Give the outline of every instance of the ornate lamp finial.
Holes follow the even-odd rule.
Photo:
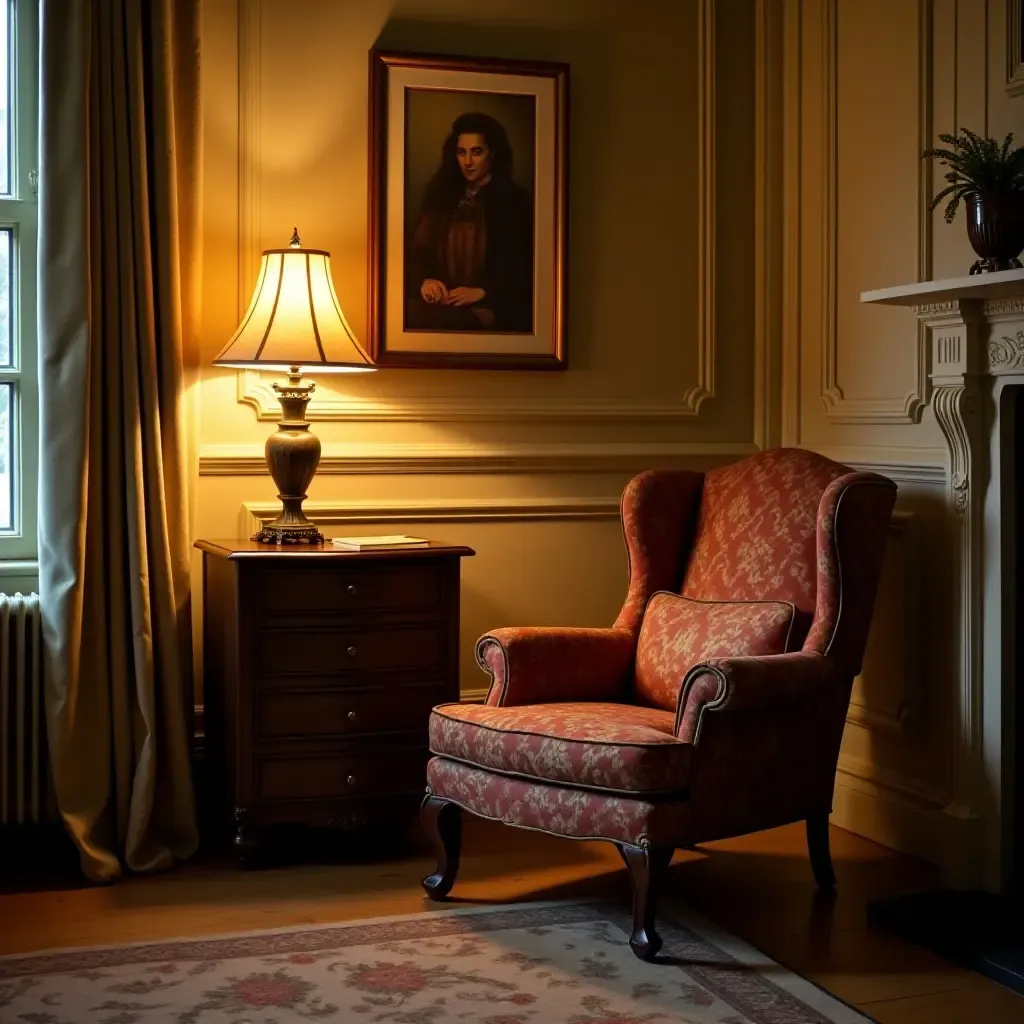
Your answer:
[[[289,246],[295,248],[301,247],[301,241],[297,231],[297,227],[293,227],[293,233],[289,242]]]

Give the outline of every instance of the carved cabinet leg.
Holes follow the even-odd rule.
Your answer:
[[[633,929],[629,942],[630,947],[639,959],[650,962],[662,948],[662,941],[655,929],[655,920],[658,891],[665,878],[674,850],[670,847],[643,848],[624,844],[619,849],[629,871],[633,892]]]
[[[427,796],[421,807],[421,821],[434,846],[437,859],[437,867],[434,873],[423,879],[422,885],[431,900],[438,901],[445,899],[452,889],[458,871],[461,841],[461,810],[456,804],[434,796]]]
[[[829,891],[835,887],[836,879],[830,854],[829,819],[827,813],[809,817],[806,821],[806,828],[808,848],[813,875],[819,887]]]
[[[263,862],[262,829],[252,821],[250,812],[245,808],[235,808],[235,831],[233,839],[233,847],[240,865],[244,869],[249,870],[260,867]]]

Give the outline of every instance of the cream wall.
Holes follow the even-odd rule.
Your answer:
[[[972,258],[961,219],[951,227],[925,208],[932,184],[918,154],[941,132],[962,124],[998,135],[1022,126],[1022,100],[1006,91],[1006,0],[681,0],[403,0],[206,0],[204,6],[204,228],[203,365],[195,402],[200,444],[195,536],[240,536],[274,503],[261,449],[278,410],[268,379],[209,367],[247,302],[262,247],[281,245],[295,223],[307,244],[331,249],[337,292],[358,337],[366,324],[367,54],[370,47],[567,61],[571,64],[569,288],[569,369],[566,373],[391,370],[319,381],[310,414],[325,454],[307,506],[329,533],[399,529],[470,545],[478,552],[463,567],[462,688],[470,696],[486,682],[471,658],[474,638],[497,624],[608,624],[623,598],[626,567],[617,514],[619,491],[632,474],[651,465],[708,467],[778,443],[803,446],[894,477],[900,497],[863,673],[856,683],[840,762],[834,822],[942,864],[961,880],[982,854],[983,822],[956,786],[955,752],[962,732],[952,643],[956,622],[944,442],[928,402],[927,353],[910,311],[860,305],[860,290],[965,272]]]
[[[283,245],[295,223],[306,244],[331,250],[337,294],[358,337],[366,324],[367,76],[370,47],[570,62],[569,370],[563,373],[393,370],[319,380],[310,415],[325,452],[307,507],[332,532],[378,532],[381,525],[475,547],[463,568],[462,687],[468,694],[486,683],[472,659],[473,640],[490,627],[519,624],[609,624],[625,595],[626,562],[618,520],[618,495],[631,474],[653,465],[706,467],[757,450],[774,417],[767,360],[755,355],[771,332],[754,301],[754,265],[767,251],[756,230],[755,150],[765,125],[752,100],[757,79],[766,75],[756,27],[766,5],[669,0],[401,0],[208,0],[203,6],[204,227],[203,364],[196,402],[200,457],[194,533],[201,537],[238,536],[275,495],[261,453],[278,407],[266,379],[209,367],[247,303],[262,247]]]
[[[626,567],[617,515],[619,492],[632,473],[654,465],[707,467],[779,443],[803,446],[894,477],[901,490],[864,671],[856,683],[840,764],[833,821],[958,871],[978,856],[980,823],[954,790],[953,752],[960,727],[950,646],[954,623],[944,443],[928,403],[926,354],[911,313],[860,305],[860,290],[964,272],[971,259],[963,229],[925,211],[931,184],[917,155],[937,133],[964,124],[1000,135],[1021,121],[1021,101],[1006,94],[1004,0],[494,0],[485,5],[467,0],[318,0],[208,0],[204,5],[205,284],[203,370],[196,400],[200,455],[195,535],[239,536],[274,502],[261,451],[278,409],[268,380],[209,367],[248,299],[261,248],[282,243],[295,223],[307,243],[332,250],[337,294],[358,337],[366,327],[366,53],[372,47],[569,61],[571,66],[569,296],[569,370],[564,373],[392,371],[320,381],[310,414],[325,451],[308,506],[330,533],[403,529],[475,547],[463,568],[462,687],[469,696],[486,681],[471,659],[474,639],[502,624],[606,624],[623,597]]]
[[[945,866],[950,881],[998,885],[1000,837],[992,834],[986,792],[999,786],[989,777],[968,793],[959,761],[978,722],[957,682],[971,675],[956,663],[955,527],[947,499],[947,448],[930,406],[926,341],[911,310],[860,304],[861,290],[966,274],[973,259],[961,212],[952,226],[926,208],[934,186],[920,152],[960,126],[1001,138],[1009,131],[1024,136],[1024,104],[1019,83],[1008,85],[1008,0],[786,0],[780,7],[784,53],[782,135],[787,141],[783,168],[782,440],[890,474],[900,485],[900,499],[869,653],[844,741],[833,821]]]

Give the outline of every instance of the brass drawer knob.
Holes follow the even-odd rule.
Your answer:
[[[358,592],[358,587],[354,584],[349,584],[346,589],[347,593],[351,596],[355,596]]]
[[[353,711],[349,711],[347,714],[347,717],[350,722],[356,722],[357,718],[357,714]]]
[[[357,781],[355,775],[349,775],[347,778],[347,782],[349,786],[355,786]]]
[[[347,649],[347,654],[351,657],[355,657],[357,653],[357,648],[354,646],[349,646]]]

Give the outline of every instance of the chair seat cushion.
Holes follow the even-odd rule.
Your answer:
[[[650,598],[645,611],[638,641],[635,671],[636,695],[644,703],[668,710],[676,709],[683,680],[692,667],[713,658],[763,656],[787,653],[801,646],[811,621],[791,603],[780,601],[742,601],[734,602],[697,600],[666,592],[657,592]]]
[[[434,709],[429,724],[430,749],[432,753],[502,773],[536,780],[617,793],[678,793],[688,786],[692,747],[674,737],[675,713],[652,708],[613,703],[588,702],[540,704],[505,707],[471,704],[446,704]]]
[[[689,825],[691,809],[688,799],[651,797],[645,794],[621,795],[507,776],[443,757],[433,757],[427,765],[427,784],[432,794],[455,803],[474,814],[516,826],[577,839],[604,839],[632,845],[683,846],[691,842]]]

